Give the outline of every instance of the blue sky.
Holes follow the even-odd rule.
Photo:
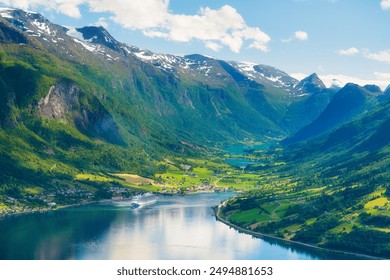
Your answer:
[[[112,35],[120,41],[156,52],[176,54],[202,53],[227,60],[247,61],[274,66],[296,77],[301,78],[314,72],[318,73],[322,79],[328,82],[333,78],[346,82],[350,81],[362,84],[375,82],[383,87],[390,83],[390,0],[212,0],[61,0],[0,0],[1,4],[35,11],[43,14],[55,23],[68,26],[101,25],[107,28]]]

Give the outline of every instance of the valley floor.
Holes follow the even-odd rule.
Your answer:
[[[26,188],[15,197],[3,196],[0,202],[0,211],[1,215],[41,211],[107,199],[126,199],[142,192],[152,192],[164,194],[187,194],[201,192],[214,192],[232,190],[241,194],[226,202],[219,208],[217,217],[228,225],[255,236],[267,236],[300,244],[306,244],[314,248],[324,248],[337,251],[353,252],[359,255],[375,256],[381,258],[390,258],[390,205],[388,189],[383,183],[371,184],[359,183],[347,185],[343,176],[328,178],[312,171],[304,165],[292,170],[280,155],[280,151],[276,149],[271,152],[264,150],[253,150],[240,155],[223,152],[206,158],[170,158],[157,163],[162,171],[149,178],[133,174],[89,173],[78,174],[65,186],[63,182],[53,189],[33,188]],[[226,162],[253,162],[245,166],[234,166]]]

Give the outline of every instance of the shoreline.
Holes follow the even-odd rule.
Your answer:
[[[39,209],[34,209],[30,211],[26,211],[14,213],[5,213],[0,215],[0,221],[5,218],[7,218],[24,215],[35,214],[41,214],[46,213],[51,211],[55,211],[71,207],[76,207],[90,204],[104,202],[111,201],[111,199],[103,199],[105,200],[100,200],[83,202],[65,205],[59,205],[55,207],[51,208],[50,207]]]
[[[314,245],[301,242],[295,241],[274,236],[257,232],[251,230],[245,229],[230,222],[221,216],[221,210],[226,202],[220,204],[212,207],[216,220],[219,221],[241,233],[244,233],[252,236],[253,237],[264,239],[270,239],[276,241],[299,246],[313,249],[318,250],[325,252],[332,253],[336,253],[342,255],[348,255],[362,258],[370,260],[388,260],[383,258],[363,254],[337,250],[325,248]]]
[[[256,232],[241,227],[230,222],[221,216],[221,210],[226,202],[226,201],[220,204],[215,206],[210,206],[213,210],[216,220],[221,222],[230,227],[233,228],[241,233],[244,233],[252,236],[253,237],[264,239],[269,239],[283,243],[290,244],[322,251],[324,252],[335,253],[342,255],[348,255],[367,259],[372,260],[387,260],[387,259],[379,257],[362,254],[325,248],[314,245],[282,238],[274,236],[267,234]],[[54,208],[48,208],[37,210],[23,212],[17,213],[10,213],[4,214],[0,216],[0,220],[17,216],[32,214],[41,214],[46,213],[50,211],[56,211],[62,209],[87,205],[97,203],[102,203],[112,201],[122,201],[132,199],[132,197],[127,198],[117,199],[108,199],[89,201],[80,203],[65,205],[61,205]],[[185,195],[192,195],[200,193],[217,193],[214,191],[199,191],[197,192],[192,192],[181,194],[177,194],[155,193],[153,194],[162,195],[176,196]]]
[[[102,203],[112,201],[122,201],[129,200],[133,198],[133,196],[124,198],[117,199],[113,198],[111,199],[105,199],[88,201],[84,202],[76,203],[65,205],[58,205],[55,207],[48,207],[40,209],[33,209],[29,211],[18,212],[14,213],[10,212],[8,213],[4,213],[0,214],[0,221],[3,219],[17,216],[33,214],[41,214],[46,213],[51,211],[55,211],[71,207],[75,207],[87,205],[97,203]],[[168,193],[152,192],[153,194],[165,196],[171,196],[192,195],[202,193],[216,193],[216,191],[192,191],[194,192],[176,193]],[[149,192],[145,192],[143,193],[147,193]]]

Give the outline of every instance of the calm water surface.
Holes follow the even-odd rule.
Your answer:
[[[251,146],[239,145],[229,146],[225,147],[225,150],[228,154],[233,155],[240,155],[240,157],[235,157],[226,159],[225,162],[233,166],[239,167],[244,169],[245,168],[249,165],[254,164],[259,164],[259,162],[255,161],[253,161],[245,157],[245,150],[251,149],[260,150],[266,150],[268,149],[270,145],[268,144],[264,144],[260,145],[255,145]]]
[[[259,162],[254,161],[247,159],[243,157],[238,157],[240,158],[230,158],[225,160],[226,163],[231,165],[240,167],[241,168],[245,168],[249,165],[254,164],[258,164]]]
[[[200,194],[180,196],[157,196],[156,202],[144,205],[136,209],[131,209],[131,201],[114,201],[64,209],[42,214],[31,214],[6,218],[0,221],[0,259],[155,259],[328,259],[337,259],[341,256],[326,254],[320,251],[313,251],[284,244],[271,243],[240,233],[235,230],[216,220],[210,207],[233,195],[232,193],[216,193],[214,194]]]

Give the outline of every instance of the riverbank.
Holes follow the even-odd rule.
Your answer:
[[[282,238],[270,235],[257,232],[243,228],[228,221],[221,213],[222,208],[226,205],[227,201],[225,201],[217,206],[212,207],[215,216],[217,220],[234,229],[241,233],[247,234],[257,238],[274,240],[274,241],[282,243],[289,245],[293,245],[297,246],[304,247],[316,250],[320,250],[324,252],[340,254],[340,255],[353,256],[360,259],[384,260],[386,260],[382,258],[356,253],[344,251],[329,249],[310,244],[300,242]]]
[[[4,218],[22,215],[25,215],[39,213],[45,213],[51,211],[55,211],[66,208],[73,207],[81,206],[96,203],[106,202],[114,199],[105,199],[103,200],[96,200],[83,202],[70,204],[66,205],[57,205],[54,207],[47,207],[36,209],[26,210],[28,211],[12,212],[4,213],[0,214],[0,220]]]

